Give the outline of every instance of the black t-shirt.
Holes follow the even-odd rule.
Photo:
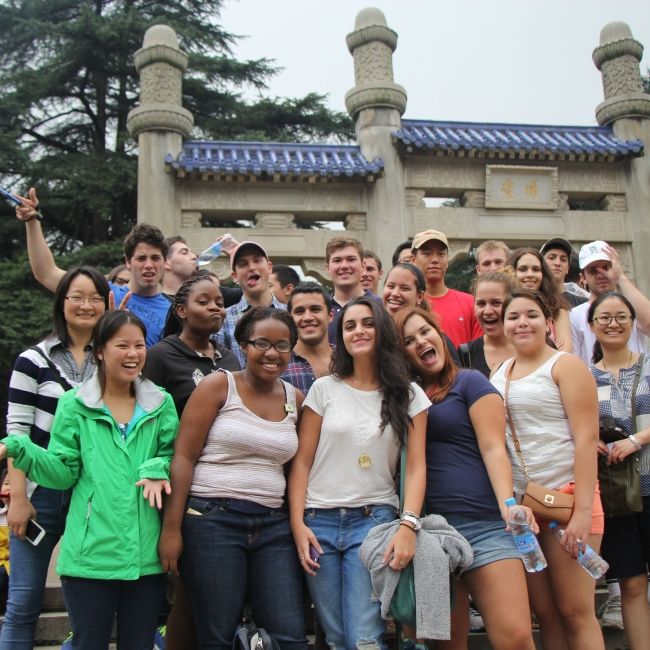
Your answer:
[[[199,354],[186,345],[177,335],[171,335],[162,340],[147,351],[146,363],[143,374],[156,384],[162,387],[171,394],[180,417],[187,402],[193,390],[204,377],[222,368],[233,371],[240,370],[240,365],[234,354],[229,350],[213,341],[215,348],[215,358],[213,359]]]

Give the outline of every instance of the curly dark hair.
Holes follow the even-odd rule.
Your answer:
[[[553,319],[556,318],[560,309],[567,309],[567,304],[558,289],[552,273],[541,253],[534,248],[524,247],[513,251],[508,259],[508,264],[516,271],[517,264],[521,257],[526,254],[531,254],[539,261],[542,272],[542,281],[538,291],[542,294]]]
[[[386,426],[391,425],[401,443],[405,442],[408,428],[412,421],[408,413],[409,404],[413,396],[408,366],[398,346],[397,334],[392,318],[378,302],[371,298],[362,296],[347,303],[341,312],[336,329],[336,346],[330,366],[331,373],[339,379],[344,379],[354,375],[354,360],[345,347],[343,340],[343,326],[347,311],[354,306],[367,306],[371,311],[376,333],[375,360],[375,369],[379,381],[382,397],[380,429],[382,433]]]
[[[237,324],[235,328],[234,335],[236,341],[241,346],[243,342],[248,341],[256,323],[269,319],[274,319],[283,322],[289,329],[289,339],[292,347],[295,346],[298,340],[298,332],[293,318],[284,310],[271,307],[256,307],[246,311]]]
[[[143,243],[147,244],[160,250],[164,258],[167,258],[168,250],[168,244],[161,230],[155,226],[143,223],[135,225],[127,235],[123,243],[125,259],[130,260],[133,256],[135,249],[139,243]]]
[[[172,306],[169,310],[167,316],[163,333],[163,338],[171,335],[180,334],[183,328],[183,322],[179,317],[177,312],[179,305],[187,306],[189,296],[193,287],[200,281],[207,281],[212,283],[217,286],[215,282],[209,278],[215,274],[197,272],[184,281],[172,298]]]

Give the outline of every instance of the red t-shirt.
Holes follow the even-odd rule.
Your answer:
[[[442,329],[449,337],[456,348],[462,343],[466,343],[482,335],[482,330],[474,314],[474,297],[470,294],[452,289],[448,289],[447,293],[440,297],[432,297],[427,294],[424,295],[434,313],[438,315]]]

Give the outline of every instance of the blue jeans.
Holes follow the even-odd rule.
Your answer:
[[[359,548],[371,528],[378,524],[393,521],[398,514],[394,507],[385,505],[374,505],[355,508],[307,509],[304,516],[305,523],[315,535],[323,551],[319,560],[320,568],[315,576],[307,576],[307,582],[319,621],[324,631],[328,645],[334,650],[356,650],[363,647],[385,649],[386,645],[384,641],[385,623],[381,617],[379,600],[373,599],[373,591],[369,572],[361,562],[358,555]]]
[[[84,650],[106,650],[110,643],[114,619],[117,614],[117,647],[130,650],[151,650],[165,591],[166,574],[161,573],[144,576],[136,580],[114,580],[62,577],[63,593],[73,632],[72,647]]]
[[[31,502],[37,512],[37,521],[46,530],[46,534],[38,545],[34,546],[28,541],[19,539],[11,535],[9,543],[11,572],[6,613],[0,636],[0,650],[32,650],[34,644],[35,628],[41,609],[48,568],[53,550],[64,531],[70,492],[54,490],[38,486],[32,495]]]
[[[235,629],[240,621],[245,602],[250,605],[255,623],[274,636],[283,650],[306,650],[303,603],[303,579],[291,533],[286,509],[272,509],[249,501],[216,498],[210,499],[190,497],[186,508],[201,514],[185,514],[182,527],[183,547],[180,569],[194,615],[200,646],[203,650],[210,648],[231,650]]]

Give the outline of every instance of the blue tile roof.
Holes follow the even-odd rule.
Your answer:
[[[326,145],[267,142],[185,141],[180,154],[175,158],[168,153],[164,161],[177,172],[185,172],[212,173],[222,175],[261,175],[339,177],[346,178],[376,176],[382,172],[384,165],[383,160],[376,158],[370,162],[365,159],[357,145]]]
[[[484,152],[526,154],[543,154],[552,156],[607,157],[622,157],[638,155],[643,152],[644,144],[639,140],[626,141],[616,138],[610,127],[590,126],[551,126],[533,125],[416,120],[402,120],[402,127],[393,133],[393,140],[412,148],[457,152],[475,150]]]

